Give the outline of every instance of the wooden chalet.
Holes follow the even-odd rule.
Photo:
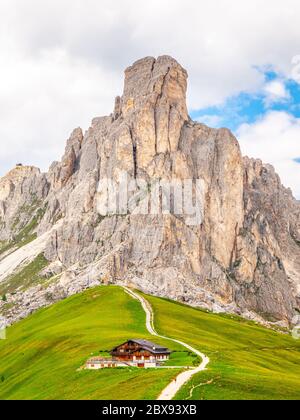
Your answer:
[[[117,360],[127,362],[137,362],[140,367],[146,362],[150,362],[154,363],[167,361],[169,358],[171,353],[169,349],[156,344],[147,340],[137,339],[132,339],[118,346],[111,351],[111,356]]]
[[[86,364],[86,369],[101,369],[105,368],[128,367],[151,368],[159,367],[161,364],[169,359],[171,353],[169,349],[146,340],[138,339],[134,340],[130,340],[116,347],[110,352],[111,356],[110,358],[95,357],[88,360]]]

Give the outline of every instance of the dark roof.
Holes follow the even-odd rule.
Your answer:
[[[135,340],[130,340],[136,343],[141,345],[142,346],[148,347],[154,350],[154,349],[158,350],[158,349],[162,350],[166,350],[168,348],[159,345],[147,340],[141,339],[133,339]]]
[[[154,343],[147,340],[141,339],[131,339],[124,343],[123,343],[114,349],[115,350],[119,347],[128,342],[133,342],[140,345],[142,349],[147,350],[154,354],[169,354],[172,352],[167,348]]]

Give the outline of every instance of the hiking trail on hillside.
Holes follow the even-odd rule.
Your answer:
[[[197,356],[201,357],[202,361],[200,365],[196,368],[192,368],[181,373],[162,391],[157,400],[172,400],[183,386],[195,375],[205,370],[210,361],[208,357],[196,349],[182,341],[163,336],[157,333],[154,326],[154,315],[153,310],[149,302],[144,298],[137,293],[133,291],[127,287],[123,286],[124,290],[134,299],[139,300],[146,314],[146,327],[150,334],[154,336],[174,342],[181,345],[197,355]]]

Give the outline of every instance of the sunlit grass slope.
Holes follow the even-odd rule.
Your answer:
[[[152,370],[124,369],[93,371],[76,370],[91,356],[99,354],[130,338],[146,338],[168,346],[176,352],[172,355],[172,364],[181,365],[191,364],[195,360],[178,345],[149,336],[145,328],[145,315],[139,302],[128,296],[123,289],[116,287],[99,287],[68,299],[41,311],[8,329],[8,340],[0,342],[0,399],[154,399],[176,374],[178,370]],[[229,316],[214,315],[172,302],[147,296],[154,309],[156,329],[163,334],[185,341],[208,355],[211,360],[208,370],[196,376],[179,392],[177,399],[300,399],[300,343],[290,337]]]
[[[211,360],[207,371],[196,376],[177,395],[178,400],[188,398],[201,399],[300,399],[300,341],[297,341],[290,336],[271,331],[241,319],[234,317],[211,314],[185,306],[157,298],[147,297],[154,309],[157,330],[161,333],[186,341],[209,356]]]
[[[8,329],[7,341],[0,341],[0,399],[154,399],[176,374],[177,370],[149,370],[125,369],[94,371],[78,370],[91,355],[108,350],[130,338],[151,338],[145,328],[145,315],[138,301],[132,299],[122,289],[114,287],[101,287],[70,298],[51,307],[40,311],[32,316]],[[179,346],[175,346],[177,350],[185,350]],[[164,340],[158,340],[160,344],[164,344]]]

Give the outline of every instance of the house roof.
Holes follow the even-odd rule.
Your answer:
[[[172,352],[167,348],[154,343],[147,340],[141,339],[131,339],[123,343],[116,347],[113,351],[115,351],[119,347],[127,343],[128,342],[132,342],[140,345],[142,349],[150,351],[153,354],[169,354]]]

